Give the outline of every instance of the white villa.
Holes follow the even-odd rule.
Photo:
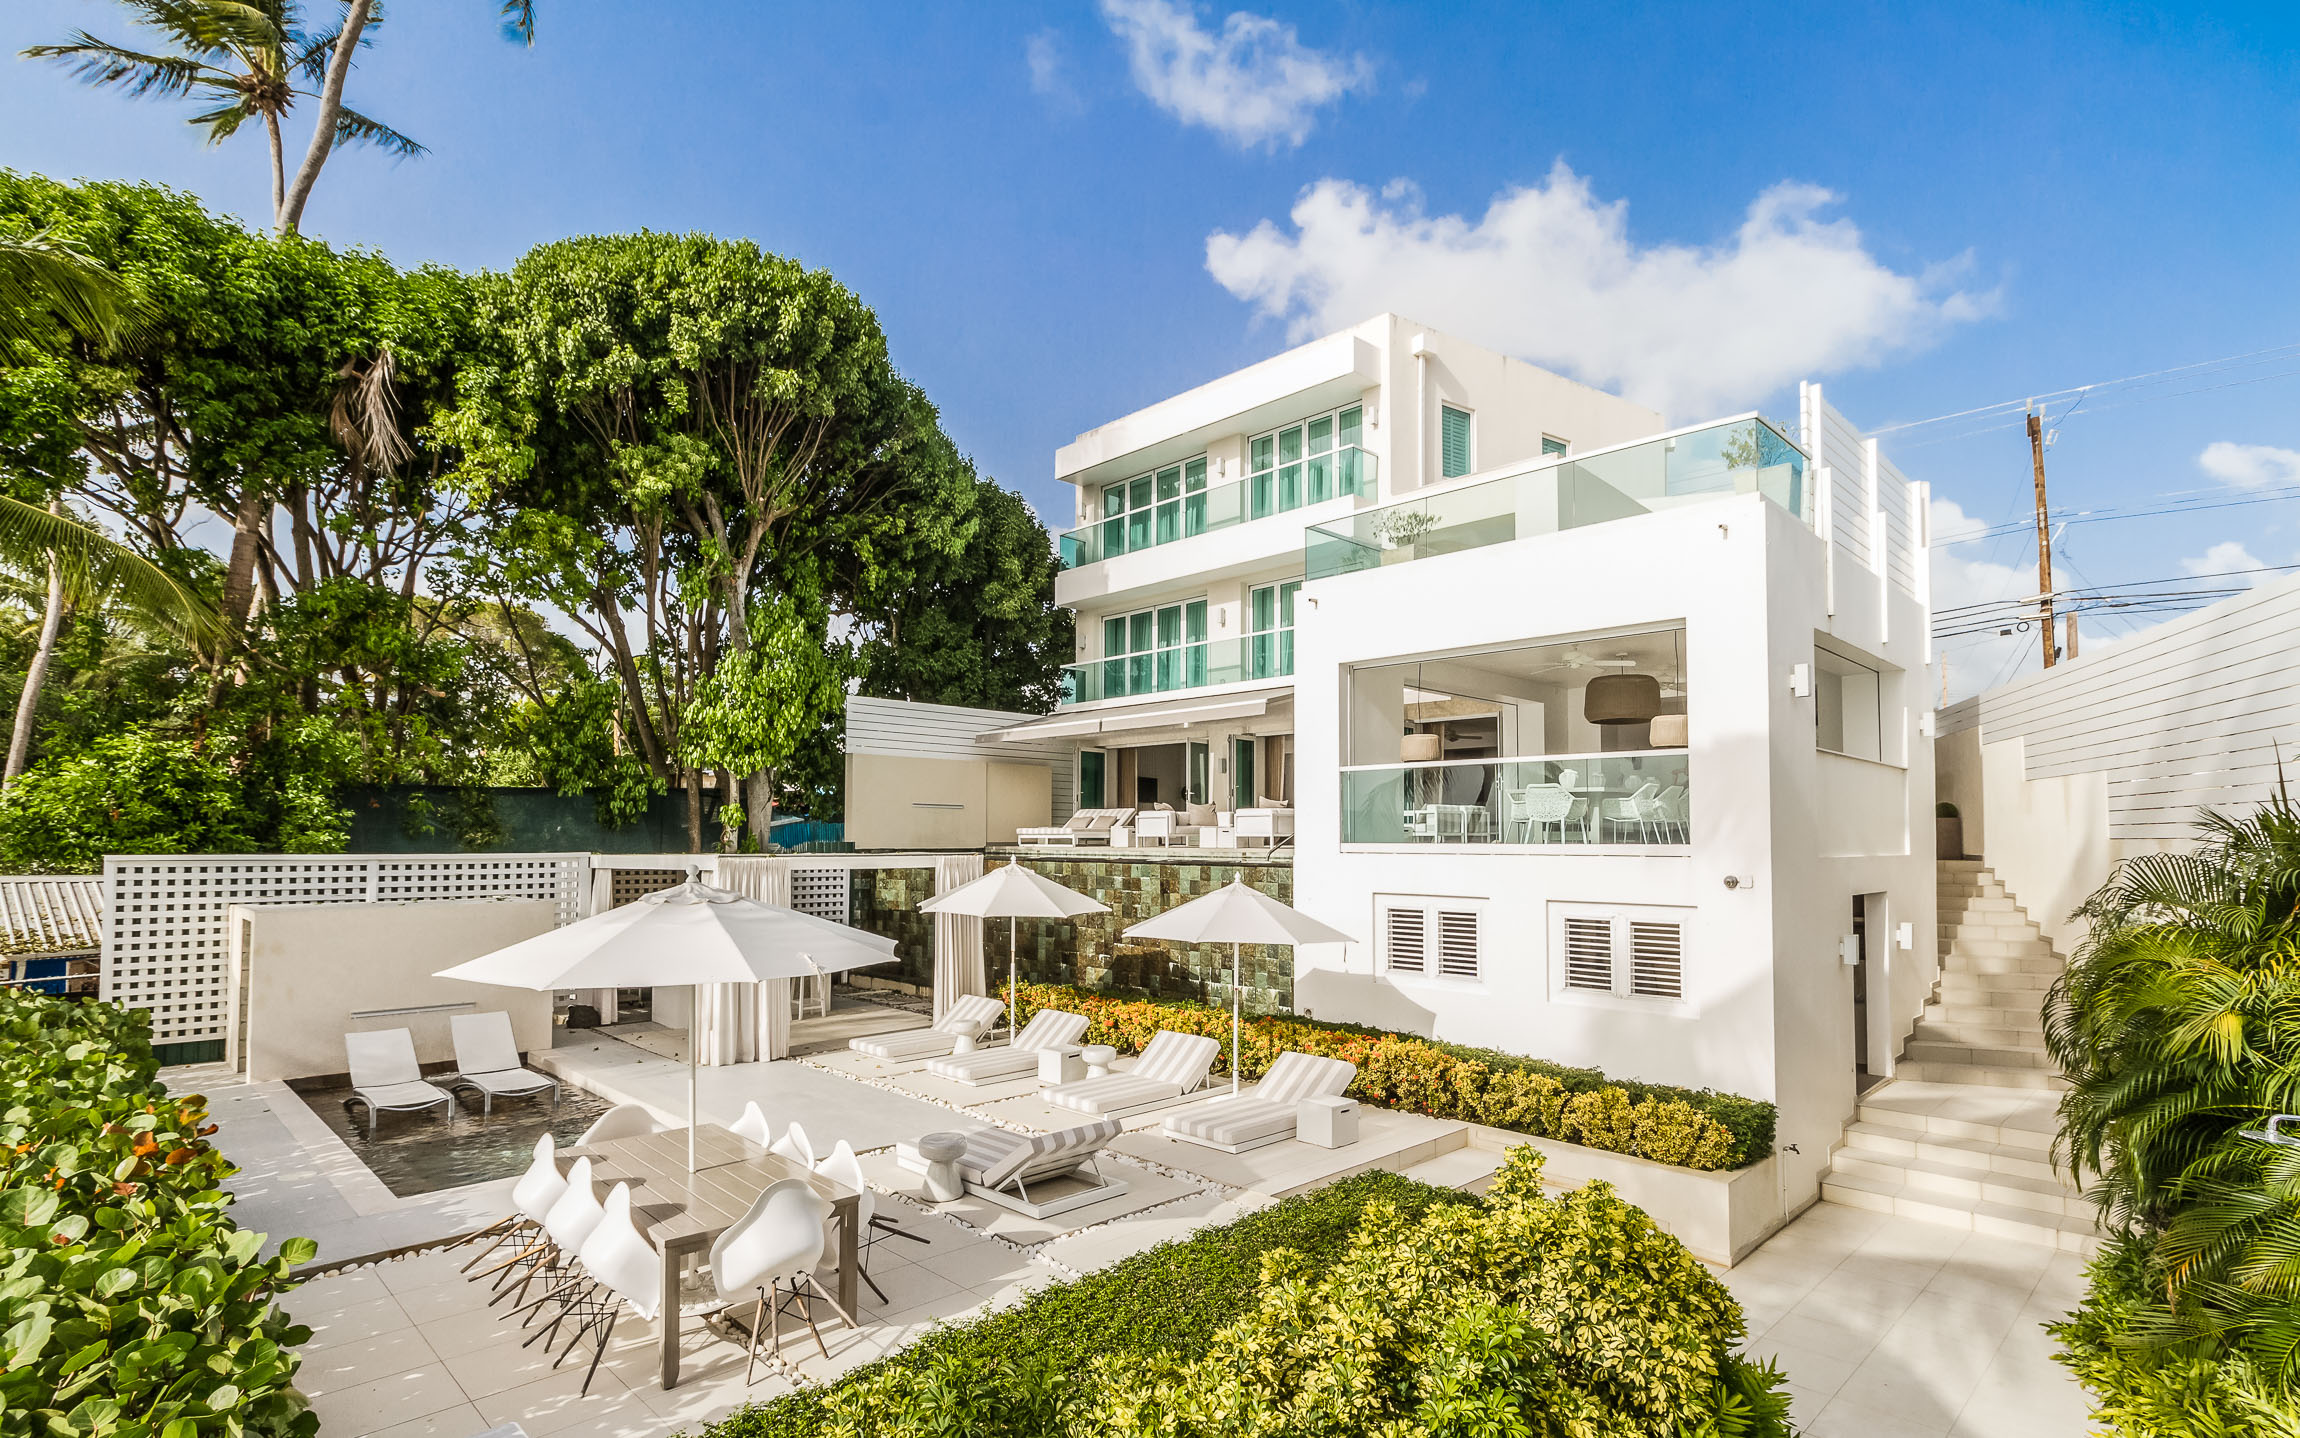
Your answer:
[[[1031,718],[878,704],[849,753],[849,834],[865,847],[1010,839],[1017,793],[1044,793],[1051,821],[1078,809],[1136,809],[1113,842],[1154,863],[1175,845],[1291,849],[1296,905],[1360,939],[1298,952],[1293,1004],[1311,1017],[1376,1024],[1656,1081],[1729,1090],[1779,1104],[1783,1208],[1810,1203],[1865,1086],[1892,1073],[1936,980],[1931,748],[1922,679],[1928,659],[1926,496],[1807,384],[1793,426],[1745,413],[1689,425],[1387,313],[1088,431],[1056,454],[1056,474],[1078,494],[1056,598],[1077,612],[1078,655],[1055,714]]]

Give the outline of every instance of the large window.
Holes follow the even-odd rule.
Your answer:
[[[1256,519],[1357,492],[1360,472],[1359,446],[1362,438],[1362,406],[1352,405],[1251,438],[1248,443],[1250,516]]]
[[[1296,580],[1279,584],[1254,587],[1249,595],[1249,677],[1257,679],[1291,675],[1294,669],[1294,636],[1296,599],[1302,581]]]
[[[1473,469],[1472,417],[1470,412],[1450,406],[1441,406],[1441,475],[1450,478],[1469,474]]]
[[[1207,601],[1196,600],[1104,618],[1102,697],[1109,698],[1203,686],[1206,681]]]
[[[1207,459],[1201,455],[1131,479],[1106,485],[1102,493],[1102,557],[1108,557],[1203,533],[1206,523]]]

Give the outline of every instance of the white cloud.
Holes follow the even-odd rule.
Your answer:
[[[2193,576],[2227,575],[2241,577],[2248,585],[2255,586],[2278,577],[2272,574],[2243,572],[2266,569],[2266,563],[2248,550],[2243,542],[2230,540],[2214,544],[2200,556],[2184,558],[2181,562],[2184,573]]]
[[[1241,147],[1299,147],[1311,133],[1319,109],[1372,84],[1373,66],[1363,55],[1344,56],[1303,46],[1291,25],[1240,10],[1227,16],[1218,33],[1203,28],[1191,6],[1171,0],[1102,0],[1101,11],[1112,31],[1127,44],[1134,81],[1147,97],[1185,124],[1209,128]]]
[[[1029,72],[1032,91],[1069,108],[1081,107],[1082,101],[1067,76],[1067,64],[1057,33],[1048,28],[1029,36],[1025,43],[1025,57]]]
[[[2230,485],[2241,488],[2260,488],[2300,483],[2300,451],[2272,446],[2239,444],[2227,441],[2217,441],[2208,445],[2199,455],[2198,464],[2208,475]]]
[[[1988,525],[1966,513],[1955,501],[1937,496],[1930,502],[1932,599],[1936,614],[1962,607],[2036,595],[2035,568],[1993,562],[1989,550],[1976,548]],[[2012,610],[1989,610],[1989,617],[2008,616],[2003,623],[1977,633],[1946,639],[1936,646],[1947,671],[1947,696],[1950,703],[1981,691],[2041,662],[2040,642],[2033,626],[2023,631]],[[1938,702],[1942,686],[1938,672],[1929,681],[1927,702]],[[1997,633],[1998,627],[2014,630],[2008,635]]]
[[[1327,178],[1304,192],[1291,211],[1291,235],[1266,219],[1244,235],[1216,232],[1207,241],[1207,269],[1225,288],[1304,339],[1390,309],[1690,420],[1749,406],[1798,378],[1876,363],[1987,312],[1992,298],[1953,288],[1949,269],[1903,274],[1878,260],[1851,221],[1821,217],[1839,197],[1817,186],[1784,181],[1758,195],[1730,239],[1708,246],[1640,244],[1629,235],[1626,201],[1604,202],[1561,160],[1541,184],[1505,189],[1479,218],[1425,214],[1414,186],[1395,181],[1378,196],[1353,183]]]

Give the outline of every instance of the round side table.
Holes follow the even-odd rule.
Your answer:
[[[1115,1047],[1107,1045],[1087,1045],[1080,1050],[1080,1058],[1085,1065],[1088,1079],[1107,1076],[1116,1056]]]
[[[950,1132],[935,1132],[923,1136],[916,1141],[917,1153],[928,1164],[923,1180],[924,1194],[929,1201],[939,1203],[955,1200],[963,1194],[963,1181],[956,1163],[966,1150],[967,1140],[964,1134]]]

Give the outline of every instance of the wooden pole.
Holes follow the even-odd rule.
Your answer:
[[[2055,623],[2043,435],[2041,416],[2033,410],[2027,416],[2027,430],[2032,449],[2038,558],[2038,580],[2040,600],[2040,624],[2043,666],[2050,669],[2056,661]]]

